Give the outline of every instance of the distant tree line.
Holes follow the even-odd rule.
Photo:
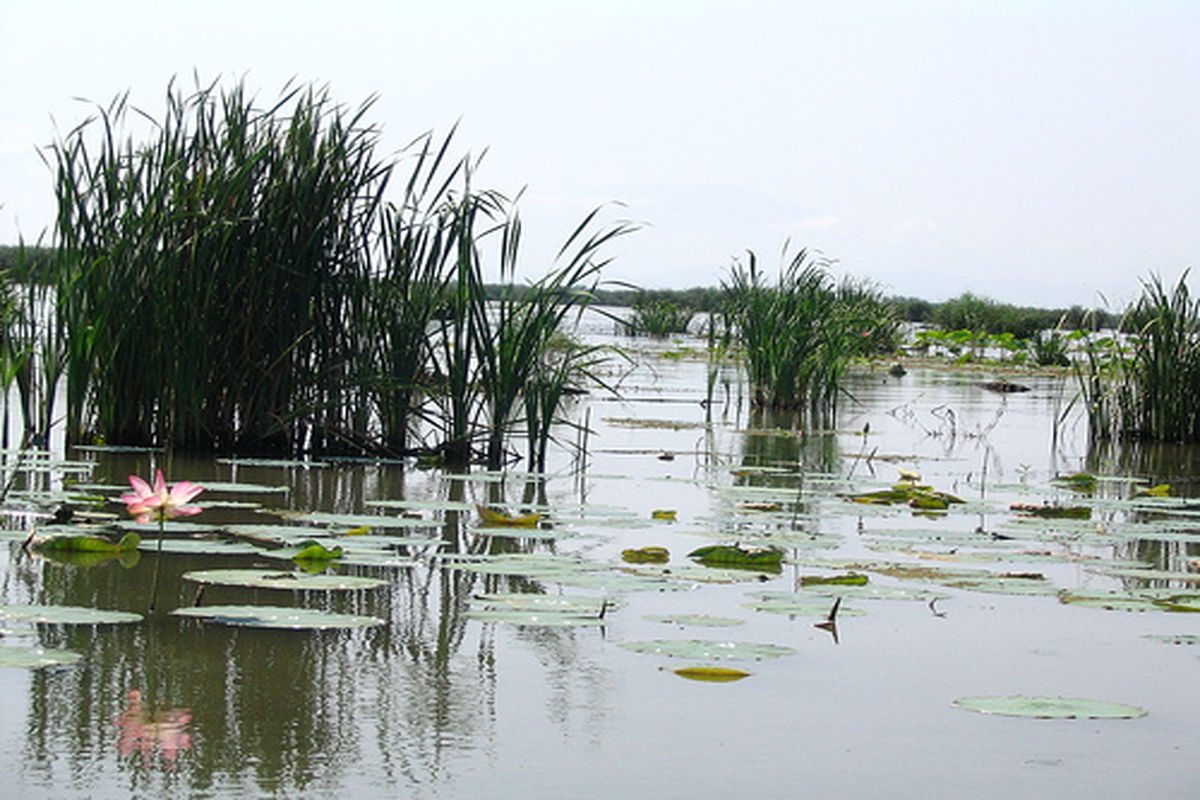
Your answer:
[[[888,299],[899,319],[948,330],[969,330],[994,334],[1011,333],[1020,338],[1032,338],[1040,331],[1059,328],[1065,330],[1115,328],[1121,324],[1122,313],[1101,309],[1087,309],[1078,305],[1067,308],[1049,308],[1018,306],[999,302],[967,292],[949,300],[937,302],[911,297],[893,297]],[[640,304],[662,304],[703,312],[718,311],[723,294],[719,287],[694,287],[683,289],[645,289],[630,285],[610,283],[596,288],[594,302],[604,305],[631,307]],[[0,246],[0,271],[21,281],[41,282],[48,273],[55,252],[51,248],[36,246]],[[494,299],[504,296],[515,287],[488,285],[487,294]]]

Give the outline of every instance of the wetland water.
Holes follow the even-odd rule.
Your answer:
[[[917,369],[898,379],[882,371],[854,376],[836,431],[797,431],[790,418],[750,415],[729,369],[717,380],[714,404],[703,406],[708,370],[704,357],[673,344],[634,343],[644,357],[623,380],[624,399],[584,398],[593,430],[583,474],[564,456],[547,477],[448,474],[393,464],[335,462],[317,466],[161,458],[160,454],[76,451],[39,481],[60,485],[64,477],[114,498],[130,475],[164,465],[169,479],[214,484],[196,500],[207,508],[186,523],[201,529],[246,524],[347,530],[367,515],[419,514],[402,530],[439,543],[403,546],[388,565],[343,565],[336,572],[385,579],[383,588],[333,593],[208,586],[200,603],[289,605],[377,617],[385,624],[347,630],[272,630],[217,624],[160,613],[133,625],[9,625],[5,643],[35,643],[82,654],[76,664],[40,669],[0,668],[3,797],[521,797],[1049,797],[1067,794],[1194,796],[1200,785],[1190,759],[1200,715],[1199,615],[1160,610],[1122,611],[1062,602],[1058,597],[1132,589],[1185,594],[1194,583],[1165,580],[1158,570],[1185,572],[1200,521],[1177,501],[1161,501],[1166,516],[1130,504],[1131,483],[1103,479],[1088,498],[1050,484],[1052,476],[1080,471],[1170,481],[1184,494],[1193,487],[1191,452],[1090,453],[1079,418],[1064,411],[1074,388],[1059,378],[1020,378],[1032,391],[1004,396],[980,389],[981,375]],[[0,574],[3,602],[65,605],[145,612],[155,564],[152,534],[136,564],[66,565],[21,552],[25,520],[15,517]],[[481,595],[514,592],[612,599],[598,625],[529,625],[472,616]],[[975,695],[1081,697],[1135,705],[1149,714],[1135,719],[1034,719],[982,714],[954,706],[955,699]],[[170,554],[161,555],[159,612],[194,604],[198,588],[183,573],[216,568],[294,569],[264,554]],[[844,495],[890,486],[900,468],[921,472],[924,482],[968,501],[940,515],[849,502]],[[788,555],[778,574],[709,569],[685,557],[694,547],[731,542],[783,544]],[[637,647],[661,639],[746,643],[791,648],[793,653],[757,660],[668,657]],[[473,503],[545,508],[544,526],[536,531],[480,527]],[[1088,504],[1089,520],[1020,520],[1008,508],[1012,502]],[[697,663],[745,670],[750,676],[727,684],[684,679],[672,670]],[[620,551],[650,544],[670,549],[670,562],[630,574]],[[803,578],[853,571],[870,577],[866,587],[802,586]],[[834,598],[821,592],[845,591],[835,633],[816,627]],[[446,557],[439,554],[542,554],[538,561]],[[677,511],[675,521],[651,519],[659,508]],[[778,607],[789,595],[808,604]],[[979,572],[1009,577],[989,584]]]

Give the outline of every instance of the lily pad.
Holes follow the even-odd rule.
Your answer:
[[[660,546],[647,546],[639,548],[628,548],[622,551],[622,560],[628,563],[665,563],[669,561],[670,557],[669,550]]]
[[[250,569],[224,569],[186,572],[182,578],[203,584],[272,589],[331,591],[371,589],[387,586],[387,581],[365,577],[330,574],[318,574],[314,575],[292,572]]]
[[[685,667],[674,670],[675,674],[691,680],[720,683],[736,681],[749,676],[751,673],[740,670],[720,667]]]
[[[178,608],[170,613],[174,615],[193,617],[216,623],[236,626],[296,630],[309,630],[371,627],[385,624],[384,620],[368,616],[332,613],[313,609],[262,605],[215,605]]]
[[[777,572],[781,569],[782,552],[772,549],[749,550],[736,545],[710,545],[694,550],[687,555],[703,563],[725,567],[735,567]]]
[[[625,642],[619,645],[631,651],[648,654],[702,660],[758,660],[795,654],[796,650],[787,646],[729,641],[693,640],[660,640]]]
[[[15,604],[0,606],[0,621],[9,622],[60,624],[116,624],[136,622],[142,620],[143,616],[137,613],[96,609],[84,607],[44,605],[25,605]]]
[[[684,626],[711,627],[731,627],[741,625],[746,621],[740,619],[699,614],[655,614],[642,616],[645,620]]]
[[[463,613],[463,617],[490,622],[501,622],[518,625],[529,626],[570,627],[599,626],[606,624],[605,618],[601,616],[585,616],[578,613],[549,610],[530,610],[485,608],[483,609],[470,609]]]
[[[36,668],[74,664],[82,658],[81,654],[70,651],[36,647],[26,647],[6,645],[0,645],[0,667]]]
[[[1080,698],[1049,697],[1015,695],[1011,696],[975,696],[956,699],[953,705],[982,713],[1043,719],[1128,719],[1146,716],[1148,712],[1144,709],[1126,704]]]
[[[611,598],[577,595],[551,595],[526,592],[515,593],[494,593],[478,595],[475,599],[488,606],[502,606],[510,609],[532,611],[549,611],[597,616],[608,610],[618,608],[619,602]]]

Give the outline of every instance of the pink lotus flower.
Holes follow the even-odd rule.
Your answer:
[[[120,499],[127,504],[127,511],[136,517],[137,522],[144,524],[150,522],[152,518],[161,522],[178,516],[187,516],[201,513],[200,507],[185,505],[205,489],[204,487],[189,481],[181,481],[168,490],[161,468],[157,470],[153,488],[141,477],[130,475],[129,480],[134,493],[122,495]]]

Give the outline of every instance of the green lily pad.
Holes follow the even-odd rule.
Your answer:
[[[0,645],[0,667],[36,668],[67,665],[76,663],[82,658],[81,654],[75,652],[38,647],[28,647],[5,645]]]
[[[314,630],[371,627],[385,624],[384,620],[368,616],[333,613],[312,609],[276,606],[232,605],[216,605],[179,608],[170,613],[174,615],[198,618],[210,622],[234,626],[296,630]]]
[[[239,482],[229,482],[209,481],[205,480],[203,484],[206,492],[215,493],[279,493],[283,494],[291,491],[291,487],[287,485],[268,485]]]
[[[577,613],[552,610],[537,610],[482,608],[484,609],[469,609],[463,613],[463,617],[488,622],[498,622],[526,626],[571,627],[600,626],[606,624],[605,618],[599,615],[588,616]]]
[[[621,643],[620,647],[636,652],[655,655],[703,660],[758,660],[795,654],[796,650],[786,646],[728,641],[684,640],[659,640],[627,642]]]
[[[706,565],[710,564],[725,567],[734,567],[776,572],[781,570],[782,552],[772,549],[750,550],[734,545],[710,545],[693,550],[687,555]]]
[[[833,603],[825,596],[779,592],[757,593],[758,601],[742,604],[747,608],[757,611],[793,616],[816,617],[828,617]],[[865,611],[840,606],[838,616],[863,616]]]
[[[431,511],[448,511],[475,512],[475,504],[463,501],[441,500],[371,500],[364,503],[366,507],[385,508],[393,508],[403,511],[407,510],[416,511],[426,510]]]
[[[210,538],[165,538],[160,541],[156,538],[142,543],[138,546],[144,551],[188,555],[233,556],[248,555],[257,555],[263,553],[260,549],[246,542],[242,542]]]
[[[1148,712],[1138,707],[1119,703],[1078,698],[1023,696],[1024,695],[1008,696],[975,696],[956,699],[953,705],[982,713],[1043,719],[1128,719],[1146,716]]]
[[[137,613],[96,609],[84,607],[66,606],[13,604],[0,606],[0,621],[9,622],[60,624],[117,624],[141,621],[143,616]]]
[[[283,515],[288,518],[317,525],[336,526],[354,529],[362,527],[375,528],[402,528],[421,527],[428,528],[438,525],[435,521],[405,517],[378,515],[339,514],[320,512],[303,512],[299,513],[287,512]]]
[[[283,468],[322,468],[330,466],[327,462],[298,460],[255,458],[218,458],[217,463],[227,464],[242,467]]]
[[[644,620],[686,626],[709,627],[731,627],[745,624],[745,621],[740,619],[699,614],[654,614],[642,616]]]
[[[477,595],[475,599],[486,606],[502,606],[513,610],[534,611],[548,611],[597,616],[608,610],[617,608],[620,604],[612,598],[577,595],[550,595],[527,592],[515,593],[494,593]]]
[[[52,552],[120,553],[136,549],[141,541],[140,535],[136,532],[128,532],[117,543],[102,536],[83,535],[54,535],[34,543],[34,549]]]
[[[1200,644],[1200,635],[1190,634],[1180,634],[1176,635],[1162,634],[1145,634],[1143,638],[1168,644],[1179,645],[1195,645]]]
[[[1136,611],[1162,611],[1161,599],[1132,592],[1074,591],[1065,591],[1058,592],[1058,598],[1061,603],[1111,610]]]
[[[387,581],[365,577],[330,574],[318,574],[314,575],[292,572],[250,569],[224,569],[186,572],[182,577],[187,580],[203,584],[273,589],[331,591],[371,589],[387,586]]]

